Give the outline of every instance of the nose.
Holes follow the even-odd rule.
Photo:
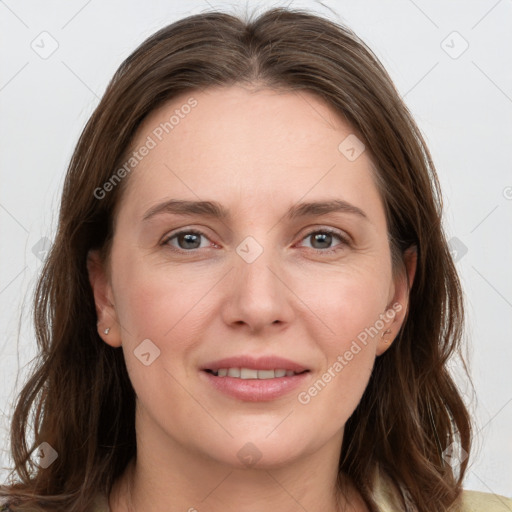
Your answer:
[[[222,310],[223,319],[228,326],[242,328],[254,333],[265,332],[269,329],[281,329],[290,324],[293,317],[293,294],[287,281],[287,275],[275,252],[266,248],[258,248],[254,240],[249,240],[245,246],[242,242],[234,256],[234,268],[227,277],[226,294]],[[260,254],[252,261],[253,256]]]

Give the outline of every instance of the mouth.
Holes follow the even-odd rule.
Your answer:
[[[201,380],[210,388],[241,401],[258,402],[273,400],[291,395],[292,391],[305,384],[310,379],[308,374],[312,374],[311,369],[295,361],[276,355],[271,354],[255,356],[248,354],[237,355],[205,363],[200,369]]]
[[[218,377],[228,377],[246,380],[262,380],[291,377],[309,372],[309,370],[297,371],[279,368],[273,369],[265,369],[243,368],[234,367],[232,368],[220,368],[216,370],[206,369],[204,371]]]
[[[231,368],[204,369],[200,372],[201,378],[206,385],[217,392],[243,402],[265,402],[291,396],[292,392],[308,382],[310,370],[295,371],[280,368],[272,369],[260,369],[240,367],[229,367]]]

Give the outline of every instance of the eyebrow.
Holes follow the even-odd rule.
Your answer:
[[[223,220],[227,220],[231,218],[229,210],[219,203],[215,201],[196,201],[171,199],[150,208],[145,214],[142,219],[143,222],[147,221],[157,215],[167,214],[190,215],[199,215]],[[295,204],[286,212],[285,217],[290,221],[299,218],[310,216],[319,216],[337,212],[353,214],[367,220],[368,218],[364,211],[357,207],[343,200],[330,200],[326,201],[304,202]]]

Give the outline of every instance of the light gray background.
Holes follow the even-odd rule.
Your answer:
[[[510,234],[512,215],[512,0],[458,1],[394,0],[302,2],[292,1],[292,7],[305,7],[347,24],[370,45],[388,70],[426,138],[439,173],[445,200],[445,226],[454,248],[458,248],[457,261],[466,295],[468,316],[468,337],[466,348],[476,391],[476,398],[460,376],[460,365],[454,360],[452,368],[474,413],[478,432],[470,469],[464,487],[512,496],[512,272],[512,244]],[[234,2],[122,1],[79,0],[38,2],[0,1],[0,177],[0,312],[1,318],[0,359],[0,465],[8,464],[7,445],[8,422],[16,392],[20,389],[36,350],[31,317],[31,296],[45,248],[44,236],[51,243],[56,226],[61,188],[69,159],[83,127],[119,64],[147,37],[161,27],[187,15],[217,8],[237,12],[286,4],[254,1],[234,7]],[[58,44],[58,48],[50,56],[44,54]]]

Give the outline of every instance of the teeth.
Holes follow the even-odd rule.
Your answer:
[[[243,379],[257,379],[258,377],[259,371],[255,369],[240,368],[240,378]]]
[[[257,373],[257,378],[262,379],[268,379],[275,378],[275,370],[258,370]]]
[[[245,368],[220,368],[217,372],[213,372],[216,376],[223,377],[227,376],[244,379],[269,379],[296,375],[295,371],[283,369],[265,370],[260,370]]]

